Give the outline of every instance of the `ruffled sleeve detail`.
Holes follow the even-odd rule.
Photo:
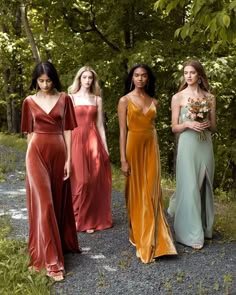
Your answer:
[[[21,132],[24,133],[29,133],[33,132],[33,128],[34,124],[33,116],[31,112],[29,101],[29,100],[27,97],[23,102],[22,110],[21,121]]]
[[[74,109],[72,101],[69,95],[65,94],[65,108],[64,125],[64,130],[72,130],[77,127],[77,124]]]

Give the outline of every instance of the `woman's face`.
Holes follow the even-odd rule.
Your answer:
[[[135,86],[135,87],[139,88],[143,88],[147,85],[148,79],[148,74],[146,70],[147,69],[145,69],[141,67],[134,69],[132,80]]]
[[[45,74],[42,74],[42,75],[38,77],[37,82],[38,86],[42,92],[47,93],[49,93],[53,88],[53,83],[51,79]]]
[[[199,75],[195,68],[192,66],[186,66],[184,69],[184,78],[187,84],[189,85],[193,85],[198,83]]]
[[[93,82],[93,73],[89,71],[84,71],[81,76],[80,78],[81,86],[82,87],[86,88],[90,88]]]

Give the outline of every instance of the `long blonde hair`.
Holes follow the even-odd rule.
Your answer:
[[[70,94],[74,94],[79,91],[79,90],[81,86],[81,78],[82,74],[86,71],[90,71],[91,72],[93,76],[93,80],[92,84],[90,88],[90,92],[95,95],[98,96],[102,95],[101,94],[101,90],[98,81],[98,77],[96,73],[92,68],[88,66],[83,66],[85,67],[80,68],[76,74],[74,79],[72,85],[68,87],[68,93]]]

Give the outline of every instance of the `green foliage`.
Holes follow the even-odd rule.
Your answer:
[[[236,24],[236,20],[235,16],[236,10],[236,1],[212,0],[213,1],[195,0],[190,1],[182,0],[177,0],[173,1],[169,0],[158,0],[153,7],[157,10],[159,9],[164,11],[164,15],[168,15],[179,7],[185,10],[184,18],[184,22],[182,26],[175,31],[175,36],[184,39],[190,36],[190,42],[202,41],[210,42],[212,51],[216,50],[220,47],[227,47],[229,44],[236,45],[236,34],[235,30]]]
[[[50,287],[52,283],[45,275],[45,273],[37,273],[28,270],[28,257],[26,253],[26,245],[25,241],[8,239],[6,237],[9,232],[10,232],[9,219],[7,216],[0,216],[0,225],[1,223],[0,232],[0,277],[1,275],[0,285],[1,295],[16,294],[37,295],[46,294],[50,294]]]
[[[29,24],[42,59],[51,59],[58,71],[65,91],[71,83],[78,69],[85,64],[90,65],[97,71],[103,91],[104,110],[106,115],[106,128],[110,157],[113,164],[119,166],[119,130],[117,114],[117,106],[119,99],[124,93],[124,81],[128,70],[136,63],[144,62],[151,66],[157,78],[157,89],[156,96],[159,100],[161,106],[156,124],[158,132],[162,167],[162,175],[166,178],[173,178],[174,172],[175,139],[171,131],[171,119],[170,104],[172,95],[176,93],[181,79],[182,63],[188,58],[197,58],[203,63],[217,99],[217,116],[218,128],[214,140],[214,146],[216,169],[214,186],[223,188],[227,191],[236,187],[235,134],[235,115],[236,111],[235,96],[235,71],[236,65],[235,61],[236,1],[210,0],[212,1],[162,0],[127,1],[85,0],[81,1],[73,0],[60,1],[38,0],[26,0]],[[34,63],[29,42],[22,25],[18,28],[16,19],[20,1],[15,0],[8,4],[0,0],[1,24],[4,29],[0,33],[0,52],[1,56],[0,69],[3,74],[0,77],[0,131],[10,127],[6,124],[7,114],[7,103],[14,102],[19,113],[21,103],[25,96],[30,94],[28,88]],[[6,84],[6,76],[9,70],[11,75]],[[9,83],[10,92],[6,94],[6,87]]]

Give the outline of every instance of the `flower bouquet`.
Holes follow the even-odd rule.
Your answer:
[[[187,118],[200,122],[202,122],[207,118],[209,113],[211,109],[212,103],[212,96],[205,96],[207,97],[199,98],[190,98],[189,97],[187,106],[188,108],[188,112],[186,115]],[[199,140],[201,141],[206,140],[206,135],[204,131],[204,130],[199,133]]]

